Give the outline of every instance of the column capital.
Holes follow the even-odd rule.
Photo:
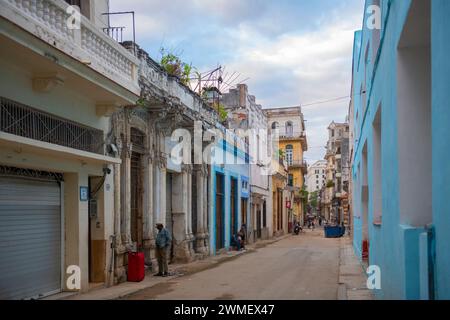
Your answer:
[[[183,173],[192,174],[193,172],[193,165],[189,164],[183,164],[182,167],[182,171]]]
[[[162,152],[161,152],[154,158],[155,162],[160,169],[166,169],[167,167],[167,156]]]

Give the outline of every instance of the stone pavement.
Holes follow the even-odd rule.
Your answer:
[[[354,253],[351,237],[346,236],[340,239],[340,255],[339,278],[338,300],[374,300],[374,297],[369,289],[366,287],[367,277],[363,266]]]
[[[225,262],[231,261],[242,255],[254,252],[255,250],[277,242],[291,235],[286,235],[281,237],[269,240],[264,240],[247,246],[247,250],[238,252],[236,251],[231,251],[215,256],[209,257],[203,260],[199,260],[188,264],[169,265],[170,272],[174,275],[166,278],[158,277],[154,277],[150,271],[147,271],[145,279],[139,283],[126,282],[110,287],[100,287],[92,290],[86,293],[79,294],[69,293],[62,293],[49,297],[43,300],[109,300],[120,299],[135,293],[175,279],[180,277],[204,271],[215,267]]]
[[[278,274],[277,280],[272,285],[265,298],[286,298],[286,292],[292,292],[289,299],[328,299],[349,300],[370,300],[374,299],[370,291],[366,286],[367,278],[362,265],[354,254],[351,239],[347,237],[339,239],[323,239],[322,230],[317,230],[297,237],[293,237],[289,235],[275,239],[263,241],[247,246],[247,250],[239,252],[233,251],[187,264],[181,265],[171,265],[170,270],[175,275],[165,278],[155,277],[149,272],[144,280],[139,283],[133,283],[127,282],[107,288],[101,287],[82,294],[59,294],[46,299],[91,300],[136,299],[152,299],[159,298],[166,299],[188,297],[194,292],[199,292],[193,283],[190,278],[199,278],[201,283],[205,282],[209,283],[208,287],[213,287],[214,281],[218,281],[218,273],[225,278],[229,276],[236,277],[249,266],[254,270],[251,264],[255,260],[260,267],[258,271],[266,281],[267,287],[268,275]],[[288,281],[283,286],[283,275],[271,269],[270,257],[277,259],[277,255],[282,255],[284,259],[273,265],[284,269]],[[169,286],[179,288],[171,294],[163,295],[160,289]],[[243,297],[258,297],[262,294],[257,294],[249,289],[248,293],[243,289]],[[245,278],[249,281],[255,276],[256,281],[253,287],[258,288],[258,274],[253,273]],[[288,284],[292,282],[292,277],[296,277],[298,284],[293,287]],[[223,279],[219,281],[221,286],[229,280]],[[209,297],[208,290],[204,289],[205,298]],[[231,262],[225,266],[221,266],[225,262]],[[269,268],[268,273],[264,273],[265,268]],[[289,268],[295,264],[298,268]],[[230,270],[225,275],[223,270]],[[212,279],[207,277],[213,273]],[[320,280],[314,278],[317,274]],[[325,280],[324,275],[330,275]],[[329,263],[334,260],[337,264]],[[238,275],[232,276],[237,271]],[[242,265],[248,266],[243,269]],[[234,298],[239,299],[239,295]]]

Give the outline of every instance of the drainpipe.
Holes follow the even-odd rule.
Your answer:
[[[434,225],[430,224],[425,227],[428,237],[428,268],[429,272],[428,272],[429,294],[429,300],[435,300],[435,230]]]
[[[111,258],[109,272],[109,283],[108,287],[110,287],[114,285],[114,273],[113,275],[114,269],[115,252],[116,244],[116,234],[110,236],[111,245],[110,243],[111,251]]]

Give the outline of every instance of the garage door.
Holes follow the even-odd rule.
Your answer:
[[[0,299],[18,299],[37,298],[61,291],[61,193],[59,184],[55,181],[39,181],[26,178],[18,178],[4,177],[0,176]]]

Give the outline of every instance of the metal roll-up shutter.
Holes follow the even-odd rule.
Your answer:
[[[43,181],[18,177],[5,177],[0,175],[0,299],[20,299],[37,298],[61,291],[61,189],[57,181]]]

